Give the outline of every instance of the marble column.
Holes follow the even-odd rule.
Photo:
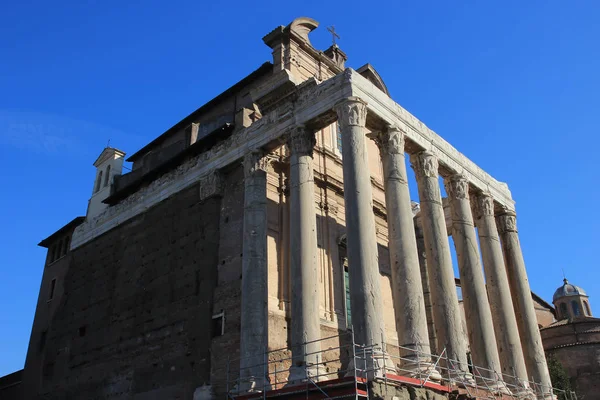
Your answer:
[[[497,217],[502,246],[511,293],[514,301],[514,307],[528,374],[540,387],[532,387],[541,398],[552,398],[550,377],[547,365],[541,338],[537,324],[537,320],[526,271],[516,225],[516,215],[513,211],[507,210]]]
[[[290,207],[292,211],[290,218],[291,283],[291,334],[292,364],[290,370],[289,382],[294,383],[304,381],[309,377],[314,380],[318,380],[320,342],[315,341],[321,339],[319,309],[319,289],[317,261],[316,218],[315,206],[313,160],[312,156],[315,143],[315,135],[301,126],[293,129],[289,135],[288,146],[290,150]]]
[[[265,374],[265,353],[267,346],[267,246],[266,238],[267,232],[267,216],[266,179],[267,159],[260,151],[254,151],[247,154],[243,159],[244,171],[244,204],[243,243],[241,295],[240,378],[240,383],[238,387],[239,391],[261,391],[269,388],[268,378]]]
[[[385,345],[384,323],[383,319],[378,254],[372,196],[371,177],[367,153],[365,128],[367,112],[366,103],[355,97],[349,97],[336,106],[342,138],[344,193],[348,261],[349,265],[350,293],[352,308],[352,324],[356,342],[365,346],[377,345],[381,347]],[[369,373],[370,377],[382,373],[384,368],[393,370],[393,366],[388,363],[388,358],[375,360],[374,371]]]
[[[431,152],[424,151],[417,154],[411,155],[411,163],[415,173],[418,186],[422,225],[431,292],[432,308],[439,354],[445,349],[447,357],[452,360],[449,366],[453,369],[451,378],[460,382],[468,382],[472,380],[468,369],[466,344],[462,335],[462,320],[457,295],[447,230],[438,177],[438,160]]]
[[[526,367],[520,340],[510,289],[494,214],[494,201],[489,193],[482,193],[473,197],[473,206],[474,210],[486,281],[487,293],[489,300],[497,341],[497,346],[501,364],[501,369],[503,374],[516,377],[516,379],[504,377],[507,382],[518,387],[520,391],[527,391],[529,387]]]
[[[474,365],[483,368],[474,372],[476,379],[492,379],[497,381],[487,382],[487,386],[499,389],[504,386],[502,379],[500,363],[494,330],[493,322],[480,261],[480,257],[469,197],[469,183],[465,177],[458,174],[444,180],[446,190],[449,199],[452,219],[452,234],[459,266],[462,294],[472,360]]]
[[[400,354],[405,359],[402,363],[403,373],[409,370],[414,376],[427,375],[439,379],[440,375],[434,369],[431,361],[427,321],[414,223],[406,170],[404,147],[405,133],[397,127],[390,127],[385,131],[372,135],[379,148],[383,166],[388,234],[388,245],[390,260],[392,288],[399,345],[409,350],[401,349]]]

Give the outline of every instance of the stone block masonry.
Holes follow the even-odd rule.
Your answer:
[[[213,308],[213,290],[217,282],[217,267],[219,251],[220,197],[212,197],[200,202],[198,184],[182,191],[107,233],[73,251],[71,264],[65,279],[65,297],[55,315],[45,352],[43,393],[46,399],[62,398],[83,399],[147,399],[152,398],[191,399],[196,388],[210,381],[211,358],[210,351]]]

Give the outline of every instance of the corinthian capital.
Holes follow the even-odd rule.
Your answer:
[[[387,130],[383,132],[379,132],[369,135],[376,143],[378,145],[381,155],[388,154],[404,154],[405,137],[405,133],[401,128],[394,126],[390,126]]]
[[[444,184],[449,198],[451,199],[467,199],[469,194],[469,184],[467,179],[463,175],[459,174],[456,174],[444,180]]]
[[[250,177],[254,176],[258,172],[266,172],[268,165],[269,161],[268,156],[259,150],[253,150],[245,155],[243,160],[244,172],[245,177]]]
[[[359,126],[363,127],[366,125],[367,105],[363,100],[357,97],[350,97],[337,104],[335,108],[338,116],[338,122],[341,127],[348,126]]]
[[[300,126],[293,128],[289,134],[287,143],[290,150],[292,154],[304,155],[308,155],[312,156],[313,151],[316,141],[314,132],[309,131],[303,126]]]
[[[420,180],[424,178],[438,178],[438,161],[434,154],[428,151],[424,151],[419,153],[411,155],[410,159],[412,167],[415,173],[417,180]]]
[[[471,196],[473,197],[471,203],[473,207],[474,211],[474,216],[478,219],[485,216],[494,216],[494,202],[493,198],[490,193],[486,192]]]
[[[498,228],[501,233],[510,232],[517,232],[516,219],[516,212],[509,210],[507,210],[497,217],[497,222]]]

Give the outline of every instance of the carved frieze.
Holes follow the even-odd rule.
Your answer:
[[[345,126],[359,126],[363,127],[366,125],[367,107],[365,102],[359,98],[355,97],[351,97],[336,105],[336,111],[338,115],[338,122],[342,128]]]
[[[287,146],[290,148],[291,154],[304,155],[309,155],[312,157],[314,148],[316,143],[315,133],[307,129],[303,126],[297,126],[292,129],[288,134]]]
[[[432,152],[424,151],[419,153],[411,155],[410,159],[412,167],[415,173],[417,180],[420,180],[426,178],[438,178],[438,161],[436,156]]]
[[[446,179],[445,178],[444,183],[448,197],[452,200],[456,199],[461,200],[468,199],[469,193],[469,182],[462,174],[456,174]]]
[[[497,217],[497,223],[500,233],[511,232],[517,232],[516,219],[516,214],[512,211],[507,211]]]

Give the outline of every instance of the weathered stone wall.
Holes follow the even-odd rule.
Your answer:
[[[600,342],[557,348],[549,351],[549,353],[554,354],[566,370],[571,379],[572,384],[578,399],[597,399],[600,392]]]
[[[536,318],[538,322],[538,326],[545,327],[553,323],[555,320],[554,314],[552,312],[546,305],[542,304],[538,301],[537,301],[534,296],[533,301],[535,310]]]
[[[215,197],[200,201],[199,185],[194,185],[70,253],[70,265],[64,283],[64,296],[53,319],[44,353],[42,393],[45,399],[132,399],[140,400],[152,398],[191,399],[196,388],[210,381],[211,318],[213,313],[213,290],[217,282],[217,266],[219,251],[220,198]]]
[[[238,166],[223,174],[223,184],[219,234],[218,265],[218,284],[214,291],[214,313],[224,312],[224,335],[215,337],[212,342],[211,349],[211,380],[213,392],[217,398],[225,398],[228,364],[231,363],[230,376],[236,375],[239,364],[241,308],[241,290],[243,219],[244,191],[244,173],[242,167]]]

